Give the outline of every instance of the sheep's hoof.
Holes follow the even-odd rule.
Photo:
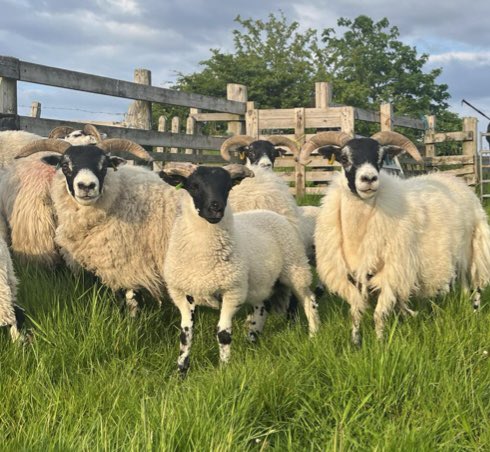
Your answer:
[[[255,331],[249,331],[247,335],[247,337],[248,341],[252,344],[256,344],[258,340],[258,333]]]
[[[352,344],[357,348],[361,348],[362,344],[362,337],[360,333],[361,332],[353,332],[352,335]]]
[[[182,363],[178,363],[178,368],[179,374],[182,379],[186,377],[187,376],[190,365],[190,361],[189,356],[186,356]]]

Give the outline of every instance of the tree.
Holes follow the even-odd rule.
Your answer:
[[[337,25],[348,29],[338,38],[334,29],[324,29],[319,43],[317,30],[311,29],[301,32],[298,22],[288,23],[282,11],[278,17],[271,13],[267,21],[238,18],[234,19],[244,30],[233,30],[234,53],[225,53],[217,49],[211,49],[211,57],[200,63],[204,70],[186,75],[180,73],[175,88],[185,91],[225,98],[227,83],[239,83],[248,86],[249,97],[261,108],[288,108],[313,106],[313,85],[315,81],[333,81],[335,103],[377,110],[382,102],[392,102],[396,113],[419,117],[429,114],[435,114],[445,119],[439,125],[444,131],[444,124],[454,131],[457,115],[447,112],[449,95],[447,85],[435,83],[442,69],[434,69],[428,72],[422,70],[428,59],[428,54],[417,55],[416,48],[400,43],[398,27],[389,27],[389,21],[385,18],[376,23],[368,17],[362,15],[353,20],[340,18]],[[182,112],[183,110],[158,108],[156,114]],[[369,133],[370,126],[359,132]]]
[[[432,114],[440,116],[453,127],[458,115],[447,112],[449,95],[447,85],[435,83],[442,69],[434,69],[428,72],[423,70],[429,56],[425,53],[418,56],[416,48],[404,44],[398,40],[399,32],[397,26],[389,27],[389,21],[385,17],[376,23],[369,17],[362,15],[353,20],[339,18],[337,26],[348,28],[341,37],[336,37],[336,31],[330,28],[323,30],[321,55],[329,79],[334,85],[334,101],[362,108],[377,109],[380,103],[389,102],[393,104],[397,113],[417,117]]]

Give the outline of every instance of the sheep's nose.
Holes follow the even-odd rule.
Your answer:
[[[215,201],[211,201],[213,202],[210,202],[209,210],[213,211],[214,212],[219,212],[223,211],[223,207],[221,206],[219,202]]]
[[[361,180],[362,182],[371,183],[376,182],[378,180],[378,176],[376,175],[372,175],[374,176],[361,176]]]
[[[266,168],[271,168],[272,166],[272,164],[270,163],[264,163],[259,165],[261,166],[259,167]]]
[[[88,184],[86,184],[82,182],[78,182],[78,184],[77,185],[80,190],[82,190],[86,191],[94,189],[96,186],[95,182],[92,182]]]

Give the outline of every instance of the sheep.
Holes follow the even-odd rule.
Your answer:
[[[247,167],[253,170],[258,166],[264,168],[272,169],[276,158],[288,152],[284,149],[277,146],[285,146],[289,148],[295,158],[299,156],[299,149],[294,141],[282,135],[272,135],[264,140],[259,140],[247,135],[238,135],[229,138],[223,142],[220,150],[222,157],[229,162],[231,158],[230,152],[238,152],[241,160],[244,160]]]
[[[16,304],[17,286],[17,281],[8,247],[4,239],[0,237],[0,327],[6,326],[10,326],[10,335],[13,341],[23,340],[27,340],[28,337],[23,330],[23,326],[25,318],[23,309]]]
[[[138,157],[151,162],[152,158],[142,147],[128,140],[108,139],[96,145],[76,146],[57,140],[43,140],[27,146],[19,157],[24,158],[39,151],[52,153],[42,157],[43,162],[57,167],[51,186],[50,193],[57,220],[55,241],[64,257],[98,276],[103,284],[115,291],[126,290],[129,305],[136,289],[147,289],[156,300],[160,298],[163,287],[163,265],[170,232],[178,205],[179,192],[161,180],[157,174],[149,169],[135,166],[120,166],[126,163],[124,159],[110,154],[110,152],[129,152]]]
[[[54,240],[56,221],[49,193],[49,188],[55,172],[54,168],[43,163],[41,155],[37,154],[21,160],[16,160],[5,168],[0,181],[0,212],[7,221],[10,231],[11,248],[15,256],[24,262],[33,262],[49,267],[53,267],[62,262]],[[81,130],[75,130],[70,127],[57,127],[50,132],[49,137],[55,139],[62,139],[72,144],[94,144],[102,140],[102,136],[94,126],[88,124]],[[29,135],[29,140],[37,141],[41,137],[25,132],[15,132],[22,136]]]
[[[0,166],[7,166],[13,162],[16,156],[24,146],[28,144],[43,138],[39,135],[24,131],[19,131],[4,131],[0,132]],[[75,145],[94,144],[102,140],[102,136],[93,125],[87,124],[83,130],[76,130],[71,127],[62,126],[54,128],[50,133],[48,138],[54,138],[63,139]]]
[[[385,154],[396,155],[405,149],[416,159],[422,159],[415,145],[402,135],[394,132],[381,132],[370,138],[352,139],[350,135],[340,132],[324,132],[314,136],[303,148],[301,157],[304,162],[312,151],[319,148],[318,152],[327,157],[335,156],[342,166],[342,171],[328,188],[323,200],[315,231],[316,258],[318,275],[330,290],[349,302],[352,320],[352,341],[359,346],[361,339],[359,327],[363,312],[366,308],[369,292],[378,296],[374,314],[375,330],[378,338],[382,339],[385,319],[397,304],[403,313],[414,314],[407,306],[410,296],[417,295],[428,297],[447,292],[455,281],[461,282],[463,288],[471,287],[474,310],[479,308],[481,289],[488,284],[490,277],[490,231],[486,215],[474,193],[460,180],[448,174],[434,173],[403,180],[379,171]]]
[[[189,369],[189,355],[193,332],[193,317],[196,304],[217,305],[211,301],[218,296],[222,300],[217,334],[221,361],[228,362],[230,357],[230,345],[232,338],[232,318],[245,301],[253,306],[253,312],[249,319],[249,338],[253,341],[262,330],[266,316],[265,302],[271,297],[275,284],[279,283],[291,288],[303,305],[308,321],[311,336],[317,332],[319,324],[316,300],[309,287],[311,283],[311,273],[301,240],[285,217],[270,211],[260,210],[234,214],[227,200],[231,189],[243,179],[254,175],[249,169],[242,165],[228,165],[224,167],[207,167],[178,163],[164,166],[163,177],[168,183],[182,185],[181,214],[177,216],[171,234],[164,269],[164,275],[169,294],[182,315],[178,368],[183,375]]]

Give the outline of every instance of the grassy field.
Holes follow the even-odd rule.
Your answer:
[[[326,295],[321,301],[322,329],[316,338],[309,340],[304,317],[292,326],[279,316],[270,317],[259,344],[252,346],[245,340],[244,309],[236,319],[231,364],[220,367],[215,333],[217,312],[203,308],[198,311],[190,374],[182,381],[176,372],[179,314],[169,302],[161,308],[149,303],[137,320],[122,314],[114,297],[100,286],[63,272],[57,273],[19,268],[20,290],[19,299],[29,312],[29,323],[36,335],[33,344],[24,348],[10,344],[6,330],[0,336],[0,447],[2,451],[34,450],[163,450],[235,451],[256,450],[482,450],[490,450],[490,293],[485,294],[481,312],[474,315],[469,301],[457,293],[438,300],[415,300],[420,315],[410,320],[391,319],[384,344],[376,342],[370,312],[364,320],[364,345],[359,351],[350,345],[348,310],[342,300]]]

